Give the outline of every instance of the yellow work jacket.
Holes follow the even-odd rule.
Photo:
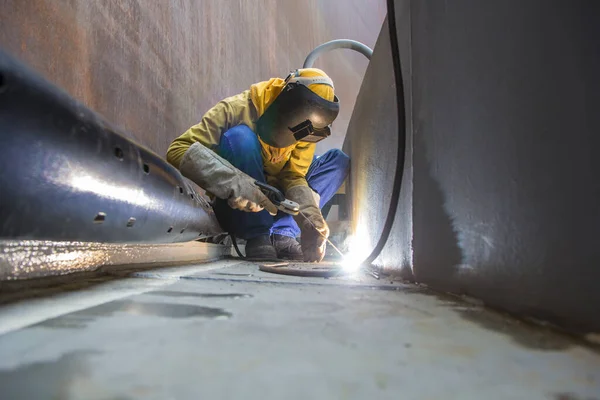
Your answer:
[[[237,95],[225,99],[221,101],[207,112],[199,123],[193,126],[171,143],[167,152],[167,161],[178,169],[184,154],[192,144],[198,142],[215,151],[222,134],[232,127],[239,125],[245,125],[255,132],[259,113],[251,98],[250,89]],[[314,143],[298,142],[291,146],[284,148],[271,147],[258,138],[261,145],[261,153],[267,182],[285,191],[296,186],[308,186],[305,177],[313,158],[316,147]]]

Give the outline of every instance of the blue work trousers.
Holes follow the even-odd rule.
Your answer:
[[[213,206],[218,220],[222,228],[240,238],[248,240],[260,235],[269,234],[277,234],[292,237],[297,237],[301,231],[292,216],[279,211],[275,217],[271,216],[266,210],[256,213],[240,211],[230,208],[225,200],[217,199]],[[260,144],[256,134],[248,127],[244,125],[239,125],[228,130],[222,135],[216,152],[237,168],[258,181],[266,182]],[[349,157],[339,149],[333,149],[314,159],[309,168],[306,179],[310,187],[320,195],[320,203],[318,207],[322,208],[335,194],[348,174],[349,168]]]

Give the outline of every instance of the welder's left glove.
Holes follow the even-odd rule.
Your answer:
[[[217,197],[227,201],[230,207],[236,209],[247,212],[259,212],[265,209],[272,215],[277,215],[277,208],[255,184],[255,180],[235,167],[211,150],[198,142],[191,145],[185,153],[180,163],[179,169],[183,175]]]
[[[312,189],[307,186],[297,186],[290,189],[285,193],[287,198],[299,204],[300,213],[294,217],[301,231],[301,246],[305,262],[320,262],[324,258],[326,247],[326,240],[329,236],[329,228],[322,215],[318,203],[318,195]]]

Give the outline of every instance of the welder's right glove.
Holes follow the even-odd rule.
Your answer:
[[[277,214],[277,208],[262,192],[254,183],[254,179],[236,168],[227,161],[200,143],[194,143],[185,153],[180,164],[180,170],[183,175],[217,197],[228,201],[228,205],[232,208],[250,212],[258,212],[265,209],[272,215]]]
[[[297,186],[290,189],[285,193],[287,198],[299,204],[300,214],[293,216],[301,231],[301,246],[305,262],[320,262],[324,258],[326,247],[326,240],[329,236],[329,228],[322,215],[318,203],[318,196],[309,186]]]

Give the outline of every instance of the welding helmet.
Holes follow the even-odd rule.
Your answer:
[[[330,136],[330,126],[337,116],[339,111],[339,101],[335,94],[332,102],[321,97],[308,88],[309,85],[322,84],[333,87],[333,83],[328,76],[308,77],[300,76],[300,72],[296,70],[287,77],[282,91],[268,107],[256,123],[257,132],[262,141],[270,146],[278,148],[288,147],[299,141],[316,143]]]

